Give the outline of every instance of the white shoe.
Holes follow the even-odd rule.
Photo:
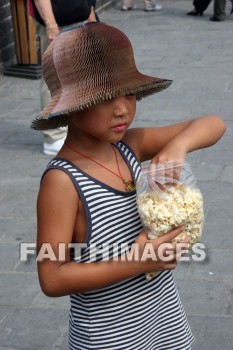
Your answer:
[[[157,4],[156,3],[154,10],[157,11],[164,9],[163,8],[161,5]]]
[[[161,5],[157,4],[153,5],[155,6],[150,7],[146,7],[145,10],[147,12],[157,11],[162,10],[163,7]]]
[[[135,4],[131,5],[133,6],[128,6],[124,5],[121,7],[121,11],[128,11],[137,9],[137,5]]]
[[[43,153],[47,155],[56,155],[60,150],[64,143],[65,139],[66,138],[62,138],[50,144],[51,143],[44,142],[43,145]]]
[[[132,9],[132,7],[128,7],[124,5],[121,7],[122,12],[123,11],[133,10]]]

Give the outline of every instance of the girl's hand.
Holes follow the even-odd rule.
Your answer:
[[[182,170],[186,155],[186,149],[181,145],[177,145],[171,142],[163,148],[151,161],[148,172],[148,179],[151,189],[153,189],[157,186],[163,190],[167,186],[171,186],[177,184]]]
[[[176,159],[182,160],[184,161],[186,157],[187,153],[187,149],[186,149],[185,145],[179,142],[174,139],[175,140],[171,140],[166,146],[162,148],[158,154],[152,158],[151,163],[155,163],[153,164],[159,163],[163,163],[167,161],[178,160]]]
[[[151,240],[148,239],[146,229],[143,229],[137,238],[135,242],[137,244],[135,247],[139,252],[139,260],[142,269],[142,273],[154,271],[172,270],[172,269],[176,268],[177,260],[181,257],[183,249],[187,249],[189,240],[187,239],[181,242],[182,244],[177,245],[174,241],[175,237],[179,235],[184,229],[184,227],[180,226],[161,236],[155,239]]]

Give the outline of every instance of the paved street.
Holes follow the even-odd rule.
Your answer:
[[[213,113],[221,115],[227,123],[228,130],[220,142],[213,147],[193,153],[188,157],[204,197],[205,205],[205,223],[202,243],[206,244],[207,259],[203,262],[180,263],[174,274],[187,315],[196,340],[192,350],[233,350],[233,222],[232,218],[233,196],[233,160],[232,151],[233,115],[233,47],[232,43],[233,15],[228,15],[225,22],[211,22],[207,19],[212,13],[212,2],[203,17],[192,18],[184,13],[192,9],[192,1],[162,0],[163,10],[155,13],[147,13],[143,11],[143,1],[138,0],[134,11],[121,12],[119,4],[100,15],[101,20],[120,28],[128,35],[133,44],[138,68],[145,73],[174,80],[170,88],[138,103],[135,126],[160,126],[196,117],[202,114]],[[0,350],[67,350],[68,298],[48,298],[42,294],[38,282],[34,257],[27,262],[19,261],[19,244],[23,242],[36,242],[36,199],[41,175],[50,158],[42,154],[42,134],[30,129],[31,118],[39,112],[39,81],[0,76],[0,158],[1,162],[0,185],[0,285]],[[229,14],[229,1],[226,8]]]

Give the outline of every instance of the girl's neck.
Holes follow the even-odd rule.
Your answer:
[[[65,144],[66,144],[70,146],[74,149],[94,159],[99,160],[106,161],[104,160],[109,159],[109,155],[112,155],[112,148],[110,143],[105,141],[95,140],[81,138],[75,137],[77,138],[69,137],[69,134],[66,139]],[[69,159],[74,158],[79,158],[77,153],[73,152],[65,145],[64,145],[59,153],[59,156],[64,157]]]
[[[68,143],[72,145],[81,151],[86,151],[86,152],[90,151],[96,153],[101,153],[105,151],[110,149],[110,143],[105,141],[93,140],[92,141],[88,140],[77,140],[67,138],[66,141]]]

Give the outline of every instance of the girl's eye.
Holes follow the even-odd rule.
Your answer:
[[[136,96],[133,94],[129,94],[124,96],[130,101],[134,101],[132,100],[136,99]]]

